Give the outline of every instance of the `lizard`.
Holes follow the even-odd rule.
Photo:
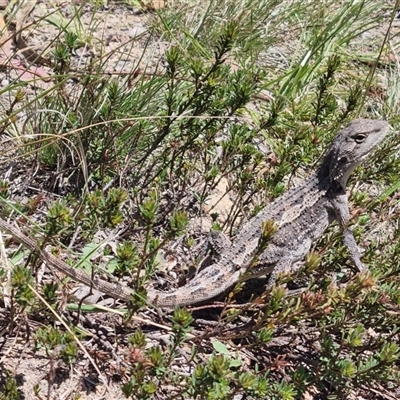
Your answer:
[[[318,239],[332,222],[337,220],[352,262],[359,271],[367,270],[361,260],[360,251],[351,230],[348,226],[350,217],[346,187],[349,176],[358,165],[362,163],[383,140],[389,131],[389,124],[384,120],[360,119],[353,121],[338,133],[327,150],[318,169],[300,184],[277,198],[239,228],[231,244],[222,251],[218,260],[199,272],[191,281],[171,292],[166,292],[148,289],[147,294],[148,303],[158,307],[187,306],[209,300],[225,292],[242,279],[247,279],[270,274],[268,288],[282,271],[288,271],[295,264],[301,261],[309,251],[314,240]],[[125,285],[106,281],[71,266],[40,247],[35,240],[23,233],[17,228],[0,218],[0,229],[7,231],[18,241],[32,251],[37,252],[39,259],[77,281],[117,299],[129,302],[133,299],[134,291]],[[257,254],[260,249],[260,239],[263,234],[264,224],[268,221],[273,221],[276,231],[261,250],[261,254]]]

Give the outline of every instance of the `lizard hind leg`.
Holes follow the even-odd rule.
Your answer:
[[[286,270],[286,268],[278,272],[277,271],[277,275],[273,277],[274,280],[271,279],[272,277],[269,280],[267,284],[267,289],[269,289],[273,287],[275,281],[279,277],[279,273],[283,272],[293,275],[291,274],[295,275],[299,270],[305,266],[305,265],[304,261],[294,261]],[[299,286],[303,286],[302,282],[298,285],[296,282],[296,287]]]
[[[266,291],[271,290],[274,285],[276,280],[281,273],[286,272],[294,272],[301,268],[303,264],[303,263],[299,261],[295,262],[295,261],[296,260],[291,257],[282,257],[276,264],[269,277],[268,282],[266,286]]]
[[[208,241],[208,247],[211,252],[212,256],[212,261],[215,262],[219,261],[220,256],[231,247],[232,243],[230,239],[223,232],[215,230],[211,230],[209,234]]]
[[[205,268],[209,267],[211,265],[219,262],[222,254],[228,250],[232,243],[228,237],[222,231],[211,230],[209,234],[207,239],[207,243],[202,247],[200,254],[200,260],[198,263],[197,268],[195,268],[195,273],[191,273],[194,275],[198,273]]]

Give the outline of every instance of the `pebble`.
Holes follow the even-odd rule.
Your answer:
[[[130,38],[134,38],[139,35],[147,31],[147,29],[142,25],[138,25],[133,28],[132,28],[128,34],[128,35]]]

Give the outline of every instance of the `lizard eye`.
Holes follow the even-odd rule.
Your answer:
[[[366,139],[367,135],[363,134],[357,134],[354,138],[355,142],[358,144],[360,144]]]
[[[345,163],[347,162],[347,158],[346,157],[342,157],[342,159],[341,157],[339,161],[344,164]]]

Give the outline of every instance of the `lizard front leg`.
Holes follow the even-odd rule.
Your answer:
[[[331,199],[331,204],[337,220],[342,231],[344,236],[344,240],[343,241],[349,252],[350,257],[353,263],[360,272],[369,269],[361,262],[361,254],[358,246],[355,240],[352,230],[347,226],[349,222],[350,218],[347,196],[344,192],[343,194],[338,195]]]

